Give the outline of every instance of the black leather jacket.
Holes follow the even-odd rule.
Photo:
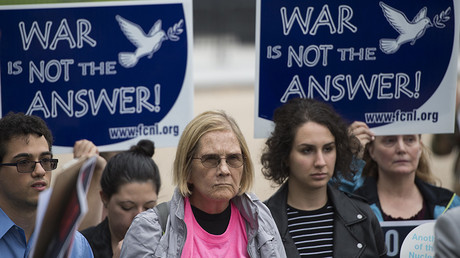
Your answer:
[[[335,209],[334,228],[334,245],[333,249],[334,257],[344,257],[348,258],[353,257],[384,257],[386,254],[386,248],[382,231],[379,222],[370,208],[365,202],[358,200],[353,196],[349,196],[333,187],[328,185],[328,197]],[[283,242],[287,257],[300,257],[293,240],[288,232],[287,217],[287,202],[288,186],[286,182],[275,194],[268,199],[265,203],[269,208],[276,223]]]

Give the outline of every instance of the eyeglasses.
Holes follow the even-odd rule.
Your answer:
[[[192,159],[200,159],[201,162],[204,167],[209,168],[215,168],[219,166],[221,162],[222,159],[225,159],[227,165],[233,168],[237,168],[241,167],[244,163],[244,159],[242,155],[243,154],[230,154],[224,157],[219,156],[221,155],[215,154],[204,154],[206,155]]]
[[[36,164],[36,163],[40,163],[40,164],[46,172],[47,171],[51,171],[57,168],[58,160],[59,159],[54,159],[44,158],[38,161],[24,160],[19,161],[15,163],[1,163],[0,165],[3,166],[16,166],[19,173],[31,173],[35,170]]]

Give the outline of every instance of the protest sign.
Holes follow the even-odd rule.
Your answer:
[[[400,257],[435,257],[434,243],[435,239],[434,233],[434,229],[435,221],[427,223],[418,226],[411,231],[409,233],[404,240],[401,248]]]
[[[433,252],[433,243],[434,239],[432,226],[435,222],[432,220],[410,220],[406,221],[384,221],[380,222],[381,227],[384,234],[385,243],[387,248],[387,257],[411,257],[407,254],[417,252]],[[426,257],[424,256],[410,256],[413,257]],[[421,225],[427,225],[422,228]],[[404,255],[400,254],[404,253]]]
[[[273,111],[289,99],[297,97],[318,99],[330,103],[348,122],[365,121],[376,134],[450,133],[454,131],[455,111],[455,97],[457,78],[457,60],[459,45],[459,3],[453,0],[442,0],[438,1],[420,0],[399,1],[395,0],[369,1],[286,1],[265,1],[257,0],[257,24],[256,45],[257,61],[255,111],[255,137],[267,137],[271,129]]]
[[[89,139],[97,145],[100,151],[113,151],[126,149],[141,139],[151,139],[158,147],[175,146],[182,131],[193,115],[192,52],[192,0],[161,0],[157,1],[134,1],[35,5],[0,6],[0,76],[0,112],[2,116],[10,111],[21,112],[42,117],[51,129],[55,138],[54,149],[55,153],[70,152],[76,140]]]
[[[96,163],[96,157],[83,157],[78,160],[73,160],[70,165],[65,166],[57,177],[53,188],[51,188],[40,194],[35,231],[37,235],[33,244],[31,256],[35,258],[48,257],[68,257],[72,247],[74,235],[80,222],[88,210],[86,195],[89,187]]]

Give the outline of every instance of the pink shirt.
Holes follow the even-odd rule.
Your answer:
[[[249,257],[247,250],[247,238],[244,220],[235,206],[231,202],[231,217],[226,231],[220,235],[214,235],[207,232],[199,225],[194,216],[190,205],[189,198],[185,198],[185,203],[184,218],[187,228],[187,236],[181,257],[186,258],[192,258],[200,257],[204,258],[213,257],[226,257],[230,258],[239,257]]]

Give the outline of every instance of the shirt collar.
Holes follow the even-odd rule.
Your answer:
[[[4,237],[4,236],[11,228],[15,226],[15,223],[8,217],[4,211],[0,208],[0,239]]]

